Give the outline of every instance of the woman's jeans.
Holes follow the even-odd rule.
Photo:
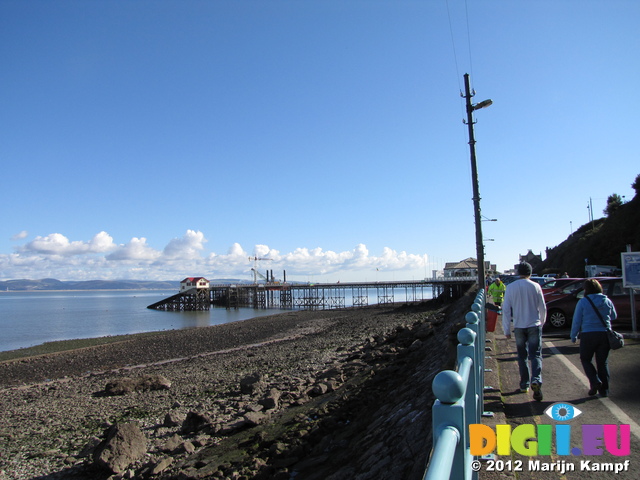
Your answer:
[[[520,376],[520,388],[528,388],[530,383],[535,383],[542,384],[541,374],[542,364],[542,326],[536,326],[527,328],[514,328],[514,334],[516,343]],[[531,365],[531,370],[529,367],[529,361]]]
[[[580,332],[580,358],[583,368],[592,388],[596,387],[601,383],[601,390],[609,390],[609,378],[608,357],[610,348],[606,331],[594,331],[592,332]],[[594,355],[596,363],[595,368],[592,362]]]

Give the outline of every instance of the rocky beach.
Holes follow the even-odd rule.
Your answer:
[[[431,382],[436,373],[453,365],[457,332],[473,299],[468,295],[448,306],[437,301],[336,310],[294,311],[228,324],[130,337],[108,344],[0,362],[0,480],[29,479],[253,479],[422,479],[431,446]]]

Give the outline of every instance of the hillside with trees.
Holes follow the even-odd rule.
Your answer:
[[[630,201],[625,203],[619,195],[613,194],[608,197],[607,206],[604,211],[605,217],[593,221],[583,225],[558,246],[547,250],[546,258],[535,271],[543,273],[561,273],[566,272],[572,277],[584,277],[585,263],[586,258],[591,265],[606,265],[621,266],[621,253],[627,251],[627,245],[631,245],[632,251],[640,251],[640,175],[638,175],[632,185],[635,191],[635,197]]]

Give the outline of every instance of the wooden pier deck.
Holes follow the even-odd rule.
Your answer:
[[[476,277],[443,277],[442,278],[413,281],[329,283],[302,284],[298,283],[269,283],[226,285],[210,285],[208,289],[192,289],[179,293],[148,306],[148,308],[171,311],[186,311],[209,310],[211,305],[232,308],[246,307],[261,309],[330,309],[343,308],[347,306],[362,307],[369,305],[372,298],[375,304],[383,304],[394,303],[401,293],[404,301],[415,302],[438,297],[457,298],[476,282]]]

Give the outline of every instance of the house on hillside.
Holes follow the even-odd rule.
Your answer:
[[[188,277],[180,282],[180,292],[188,290],[195,288],[198,289],[208,289],[210,282],[206,278],[202,277]]]
[[[519,255],[519,263],[526,262],[530,264],[535,272],[537,268],[542,262],[542,254],[537,255],[533,253],[531,249],[529,249],[527,255]],[[518,265],[514,265],[514,270],[517,271]]]

